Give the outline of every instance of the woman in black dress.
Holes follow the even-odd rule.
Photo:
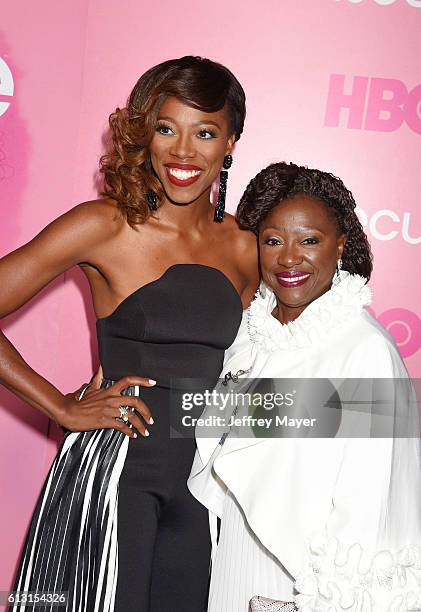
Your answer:
[[[96,315],[100,357],[104,376],[100,388],[90,388],[77,400],[73,394],[64,395],[30,368],[4,335],[0,335],[0,381],[68,431],[46,480],[29,529],[14,587],[18,591],[69,591],[65,609],[83,611],[163,611],[198,612],[206,607],[209,565],[209,541],[207,511],[188,493],[186,483],[195,449],[194,440],[170,438],[170,390],[178,378],[205,378],[212,386],[221,370],[224,351],[234,340],[244,307],[248,306],[258,283],[256,244],[253,234],[239,229],[234,218],[223,213],[226,174],[221,176],[220,199],[216,211],[210,202],[211,188],[223,166],[230,167],[232,147],[243,131],[246,98],[239,82],[226,68],[209,60],[189,56],[156,65],[139,79],[124,109],[118,109],[109,117],[114,144],[100,163],[105,179],[104,199],[80,204],[47,226],[38,236],[0,261],[0,317],[15,311],[55,277],[76,264],[82,268],[90,283]],[[14,603],[10,609],[29,610],[34,604]]]

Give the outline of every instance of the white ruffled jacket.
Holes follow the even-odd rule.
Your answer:
[[[275,555],[294,579],[290,593],[279,593],[279,599],[288,599],[295,593],[295,603],[302,612],[402,612],[421,610],[421,473],[419,438],[404,438],[397,443],[391,438],[295,438],[291,439],[239,438],[230,434],[221,447],[216,439],[202,437],[197,430],[197,451],[188,484],[191,491],[211,512],[221,517],[226,486],[232,491],[243,510],[249,525],[266,548]],[[282,326],[271,314],[275,303],[274,293],[267,289],[265,295],[258,293],[243,318],[236,340],[227,352],[222,375],[248,369],[247,376],[253,378],[404,378],[408,376],[393,340],[364,307],[371,302],[371,292],[362,277],[341,272],[341,282],[311,304],[294,322]],[[392,464],[399,467],[399,473],[390,474]]]

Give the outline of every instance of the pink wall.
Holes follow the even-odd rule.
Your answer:
[[[2,9],[0,43],[0,101],[0,131],[1,255],[25,242],[52,219],[75,203],[95,197],[95,173],[109,113],[123,103],[137,77],[152,65],[169,58],[189,54],[204,55],[228,65],[243,83],[249,103],[245,134],[236,148],[229,186],[229,207],[232,211],[249,179],[268,162],[284,159],[304,163],[337,173],[354,192],[375,253],[374,312],[396,337],[412,375],[421,377],[421,296],[415,280],[421,240],[419,201],[421,178],[419,170],[421,77],[417,69],[420,52],[421,0],[276,0],[232,2],[217,0],[192,4],[185,0],[150,3],[137,0],[73,0],[72,5],[45,0],[41,3],[23,2]],[[96,360],[92,309],[87,286],[77,269],[58,279],[30,304],[2,323],[5,331],[31,365],[67,393],[89,377]],[[0,590],[8,590],[28,520],[55,449],[55,426],[49,432],[47,419],[2,390],[0,394],[1,453]],[[14,82],[13,97],[10,76],[5,65],[9,66]]]

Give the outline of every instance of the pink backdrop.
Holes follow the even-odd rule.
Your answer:
[[[421,296],[417,286],[421,236],[419,201],[421,182],[419,163],[421,124],[421,79],[418,60],[421,54],[421,0],[275,0],[231,2],[215,0],[192,4],[186,0],[151,2],[135,0],[74,0],[69,3],[22,1],[3,5],[0,39],[0,129],[1,255],[26,242],[52,219],[76,203],[96,197],[95,176],[108,114],[123,103],[135,81],[148,67],[169,58],[189,54],[206,56],[226,64],[239,78],[247,92],[248,112],[245,132],[236,149],[229,184],[229,208],[232,212],[249,179],[266,164],[284,159],[310,165],[337,173],[354,193],[375,254],[373,313],[393,333],[412,375],[421,377]],[[96,363],[94,319],[87,285],[78,270],[72,270],[54,282],[25,308],[1,322],[3,329],[33,367],[67,393],[89,378]],[[24,533],[42,483],[55,451],[58,432],[41,414],[0,390],[1,515],[0,591],[9,588]]]

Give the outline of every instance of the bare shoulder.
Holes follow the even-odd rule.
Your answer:
[[[110,200],[101,199],[81,203],[75,206],[52,221],[46,226],[30,241],[9,255],[9,259],[19,257],[33,262],[38,261],[40,266],[60,272],[82,261],[89,261],[91,256],[97,254],[105,244],[127,228],[127,223],[118,210],[117,205]]]
[[[248,277],[250,273],[255,277],[258,263],[258,251],[257,238],[255,234],[248,230],[241,229],[237,221],[233,215],[226,214],[224,220],[227,224],[227,240],[229,240],[230,252],[235,258],[239,264],[243,267],[243,271]]]
[[[63,255],[68,254],[73,263],[77,263],[80,258],[84,259],[99,246],[117,236],[127,228],[127,224],[117,207],[116,203],[108,199],[98,199],[78,204],[48,224],[31,242],[35,246],[55,250],[60,249]]]
[[[97,235],[99,238],[104,237],[104,238],[111,237],[125,228],[126,222],[123,216],[117,206],[116,202],[110,199],[97,199],[80,203],[62,215],[57,221],[61,221],[61,225],[68,225],[78,229],[83,234]]]
[[[241,229],[237,221],[233,215],[226,214],[224,220],[224,252],[226,257],[235,267],[241,284],[238,288],[241,296],[244,308],[247,308],[251,301],[259,283],[258,250],[257,237],[251,231]]]
[[[8,314],[23,304],[54,278],[73,266],[85,262],[100,266],[109,251],[108,246],[112,239],[128,225],[119,217],[117,207],[107,200],[96,200],[77,205],[48,224],[31,240],[0,260],[0,283],[2,287],[2,299],[0,303],[0,315]]]

